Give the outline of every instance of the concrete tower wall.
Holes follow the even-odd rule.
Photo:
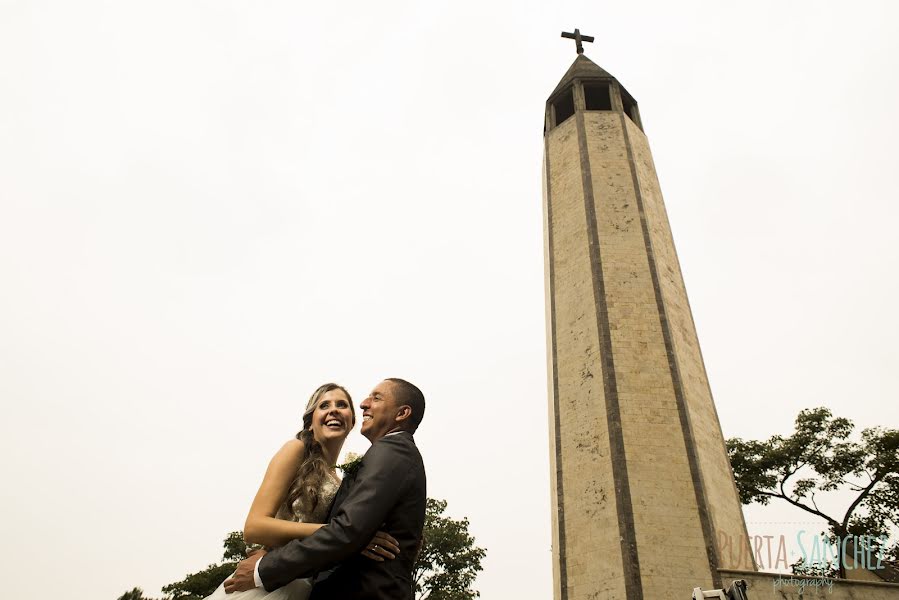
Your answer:
[[[646,138],[632,119],[640,119],[635,110],[625,115],[620,87],[603,71],[603,80],[609,87],[613,110],[586,110],[585,90],[577,77],[556,91],[564,95],[570,88],[576,113],[559,124],[555,123],[555,107],[550,105],[545,143],[544,179],[548,314],[551,385],[550,396],[555,596],[563,600],[610,598],[633,600],[667,598],[671,591],[720,586],[719,567],[745,567],[749,548],[740,505],[712,400],[662,198]],[[744,563],[722,562],[715,542],[719,533],[740,549]],[[592,68],[581,56],[568,73]]]
[[[613,77],[580,54],[547,103],[544,173],[545,238],[553,520],[554,596],[557,600],[664,600],[689,596],[694,588],[713,589],[738,578],[748,580],[751,598],[795,598],[773,575],[756,572],[740,504],[709,385],[661,191],[636,104]],[[898,588],[895,584],[838,582],[840,598],[895,597]]]
[[[684,283],[648,142],[642,131],[629,120],[625,120],[650,241],[658,273],[658,284],[670,335],[677,376],[682,387],[687,416],[688,437],[694,449],[709,510],[713,540],[718,548],[718,568],[731,569],[754,568],[740,502],[727,456],[720,424],[711,393]]]
[[[584,121],[585,139],[582,145],[588,153],[594,198],[611,341],[609,349],[613,357],[634,522],[634,535],[639,562],[641,588],[645,598],[662,598],[675,586],[702,585],[713,583],[686,447],[682,431],[656,299],[637,195],[623,126],[626,118],[616,112],[583,112],[576,116]]]
[[[546,176],[546,229],[550,295],[548,323],[555,343],[550,345],[551,397],[550,407],[551,451],[553,476],[553,543],[556,598],[587,598],[598,592],[602,598],[626,598],[617,506],[608,431],[607,407],[605,403],[598,323],[592,281],[591,254],[582,250],[589,245],[577,129],[572,118],[547,136],[545,172]]]

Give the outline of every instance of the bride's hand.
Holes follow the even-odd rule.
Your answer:
[[[386,559],[393,559],[400,551],[397,540],[387,533],[382,531],[378,531],[363,551],[362,555],[379,562],[383,562]]]

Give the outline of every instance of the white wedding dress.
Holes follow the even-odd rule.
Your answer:
[[[268,592],[263,588],[228,594],[224,591],[223,583],[205,600],[306,600],[310,594],[312,586],[311,578],[297,579],[273,592]],[[328,477],[323,483],[318,504],[315,509],[307,514],[302,505],[302,499],[297,499],[290,508],[285,502],[274,516],[279,519],[297,522],[324,523],[331,503],[338,489],[339,482],[335,478]]]

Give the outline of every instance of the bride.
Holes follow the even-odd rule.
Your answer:
[[[294,539],[303,539],[315,533],[327,519],[329,508],[340,484],[334,467],[344,442],[355,423],[355,412],[349,393],[342,387],[332,382],[321,386],[313,393],[303,415],[303,429],[280,449],[272,459],[250,509],[244,528],[244,538],[247,543],[271,547],[281,546]],[[262,588],[225,595],[223,584],[206,600],[306,600],[311,590],[311,579],[299,579],[269,594]],[[392,559],[399,550],[395,540],[386,533],[378,532],[362,554],[373,560]]]

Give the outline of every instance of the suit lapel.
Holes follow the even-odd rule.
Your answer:
[[[330,521],[333,515],[339,508],[351,490],[355,482],[356,476],[356,471],[347,475],[342,479],[341,484],[330,506],[326,520],[326,523]],[[414,437],[411,433],[404,431],[400,431],[390,435],[408,435],[414,446]],[[364,454],[362,459],[364,465]]]

